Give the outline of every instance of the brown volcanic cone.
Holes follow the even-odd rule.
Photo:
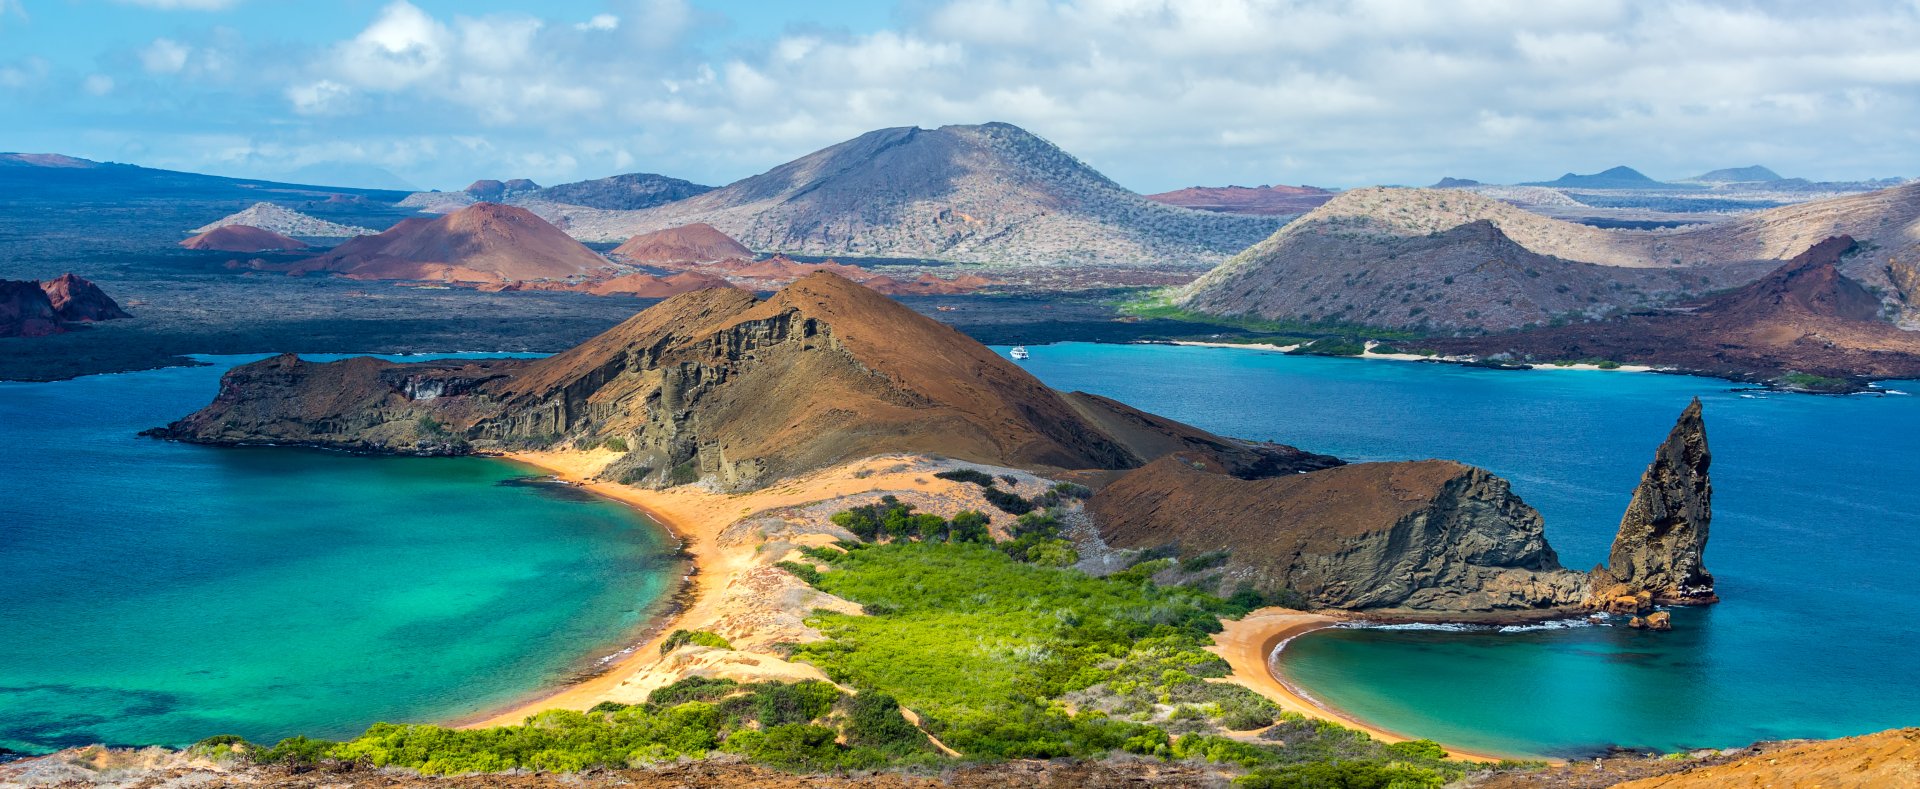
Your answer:
[[[160,432],[167,437],[213,443],[296,443],[377,451],[452,452],[622,439],[632,450],[606,473],[637,484],[672,485],[703,479],[724,488],[748,488],[848,459],[891,453],[937,454],[988,464],[1054,469],[1125,469],[1167,450],[1197,451],[1247,473],[1282,473],[1339,463],[1287,447],[1226,439],[1094,397],[1058,393],[975,341],[882,295],[831,274],[819,272],[764,301],[738,289],[714,288],[672,297],[574,349],[547,359],[462,365],[398,364],[363,359],[322,365],[283,359],[243,366],[229,374],[215,403]]]
[[[66,273],[55,279],[40,283],[58,320],[65,322],[89,322],[130,318],[130,314],[126,313],[119,305],[92,282],[71,273]]]
[[[300,250],[308,248],[307,244],[282,234],[260,228],[243,225],[226,225],[191,237],[181,242],[181,246],[188,249],[233,252],[246,252]]]
[[[752,259],[753,251],[705,222],[691,224],[634,236],[614,249],[613,253],[638,264],[648,265],[694,264],[733,259]]]
[[[291,265],[295,272],[329,271],[360,279],[432,280],[482,282],[560,278],[587,273],[606,265],[605,260],[549,223],[522,208],[480,202],[436,219],[411,218],[382,233],[353,239],[322,255]]]
[[[1880,302],[1866,287],[1838,272],[1840,261],[1856,247],[1851,237],[1839,236],[1822,241],[1755,282],[1690,306],[1691,312],[1631,315],[1621,319],[1484,337],[1431,340],[1430,344],[1442,352],[1488,354],[1504,352],[1539,360],[1598,358],[1663,365],[1736,377],[1772,377],[1794,372],[1839,378],[1907,378],[1920,376],[1920,333],[1905,331],[1879,319]]]

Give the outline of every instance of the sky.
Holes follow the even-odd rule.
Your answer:
[[[721,185],[876,128],[1007,121],[1038,133],[1137,192],[1222,184],[1428,184],[1445,175],[1511,184],[1625,164],[1666,180],[1749,163],[1820,181],[1920,175],[1920,0],[1636,3],[1622,0],[836,0],[814,3],[761,0],[0,0],[0,151],[52,152],[189,171],[348,185],[458,188],[478,178],[528,177],[546,185],[625,172],[653,172]]]

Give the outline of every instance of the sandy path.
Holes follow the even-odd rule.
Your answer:
[[[1215,646],[1209,648],[1228,662],[1232,670],[1232,678],[1269,698],[1285,710],[1318,719],[1328,720],[1346,727],[1364,732],[1380,742],[1393,743],[1413,739],[1365,723],[1303,695],[1279,680],[1269,668],[1268,658],[1282,641],[1341,622],[1335,617],[1283,608],[1266,608],[1251,613],[1239,620],[1223,620],[1224,630],[1215,636]],[[1502,757],[1448,748],[1451,758],[1477,762],[1497,762]]]

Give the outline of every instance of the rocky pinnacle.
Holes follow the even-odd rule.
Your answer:
[[[1704,604],[1717,602],[1713,578],[1703,565],[1702,555],[1708,538],[1711,515],[1711,485],[1708,472],[1711,461],[1700,402],[1696,397],[1684,411],[1641,479],[1623,518],[1606,566],[1595,570],[1593,589],[1600,605],[1633,597],[1659,604]]]

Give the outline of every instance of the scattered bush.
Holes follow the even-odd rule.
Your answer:
[[[719,649],[732,649],[731,645],[723,638],[713,633],[706,631],[694,631],[682,629],[673,632],[662,643],[660,649],[662,655],[668,654],[678,648],[689,644]]]
[[[971,483],[983,487],[991,487],[994,483],[993,476],[972,468],[962,468],[948,471],[939,472],[934,475],[938,478],[955,481]]]
[[[602,447],[611,451],[624,453],[629,451],[629,446],[624,437],[613,436],[608,438],[602,443]]]
[[[791,561],[781,561],[776,563],[777,567],[785,570],[809,585],[818,586],[824,577],[820,570],[813,566],[803,563]]]
[[[984,496],[990,504],[1004,512],[1017,516],[1026,514],[1034,509],[1034,504],[1021,496],[992,487],[988,487],[983,490]]]

